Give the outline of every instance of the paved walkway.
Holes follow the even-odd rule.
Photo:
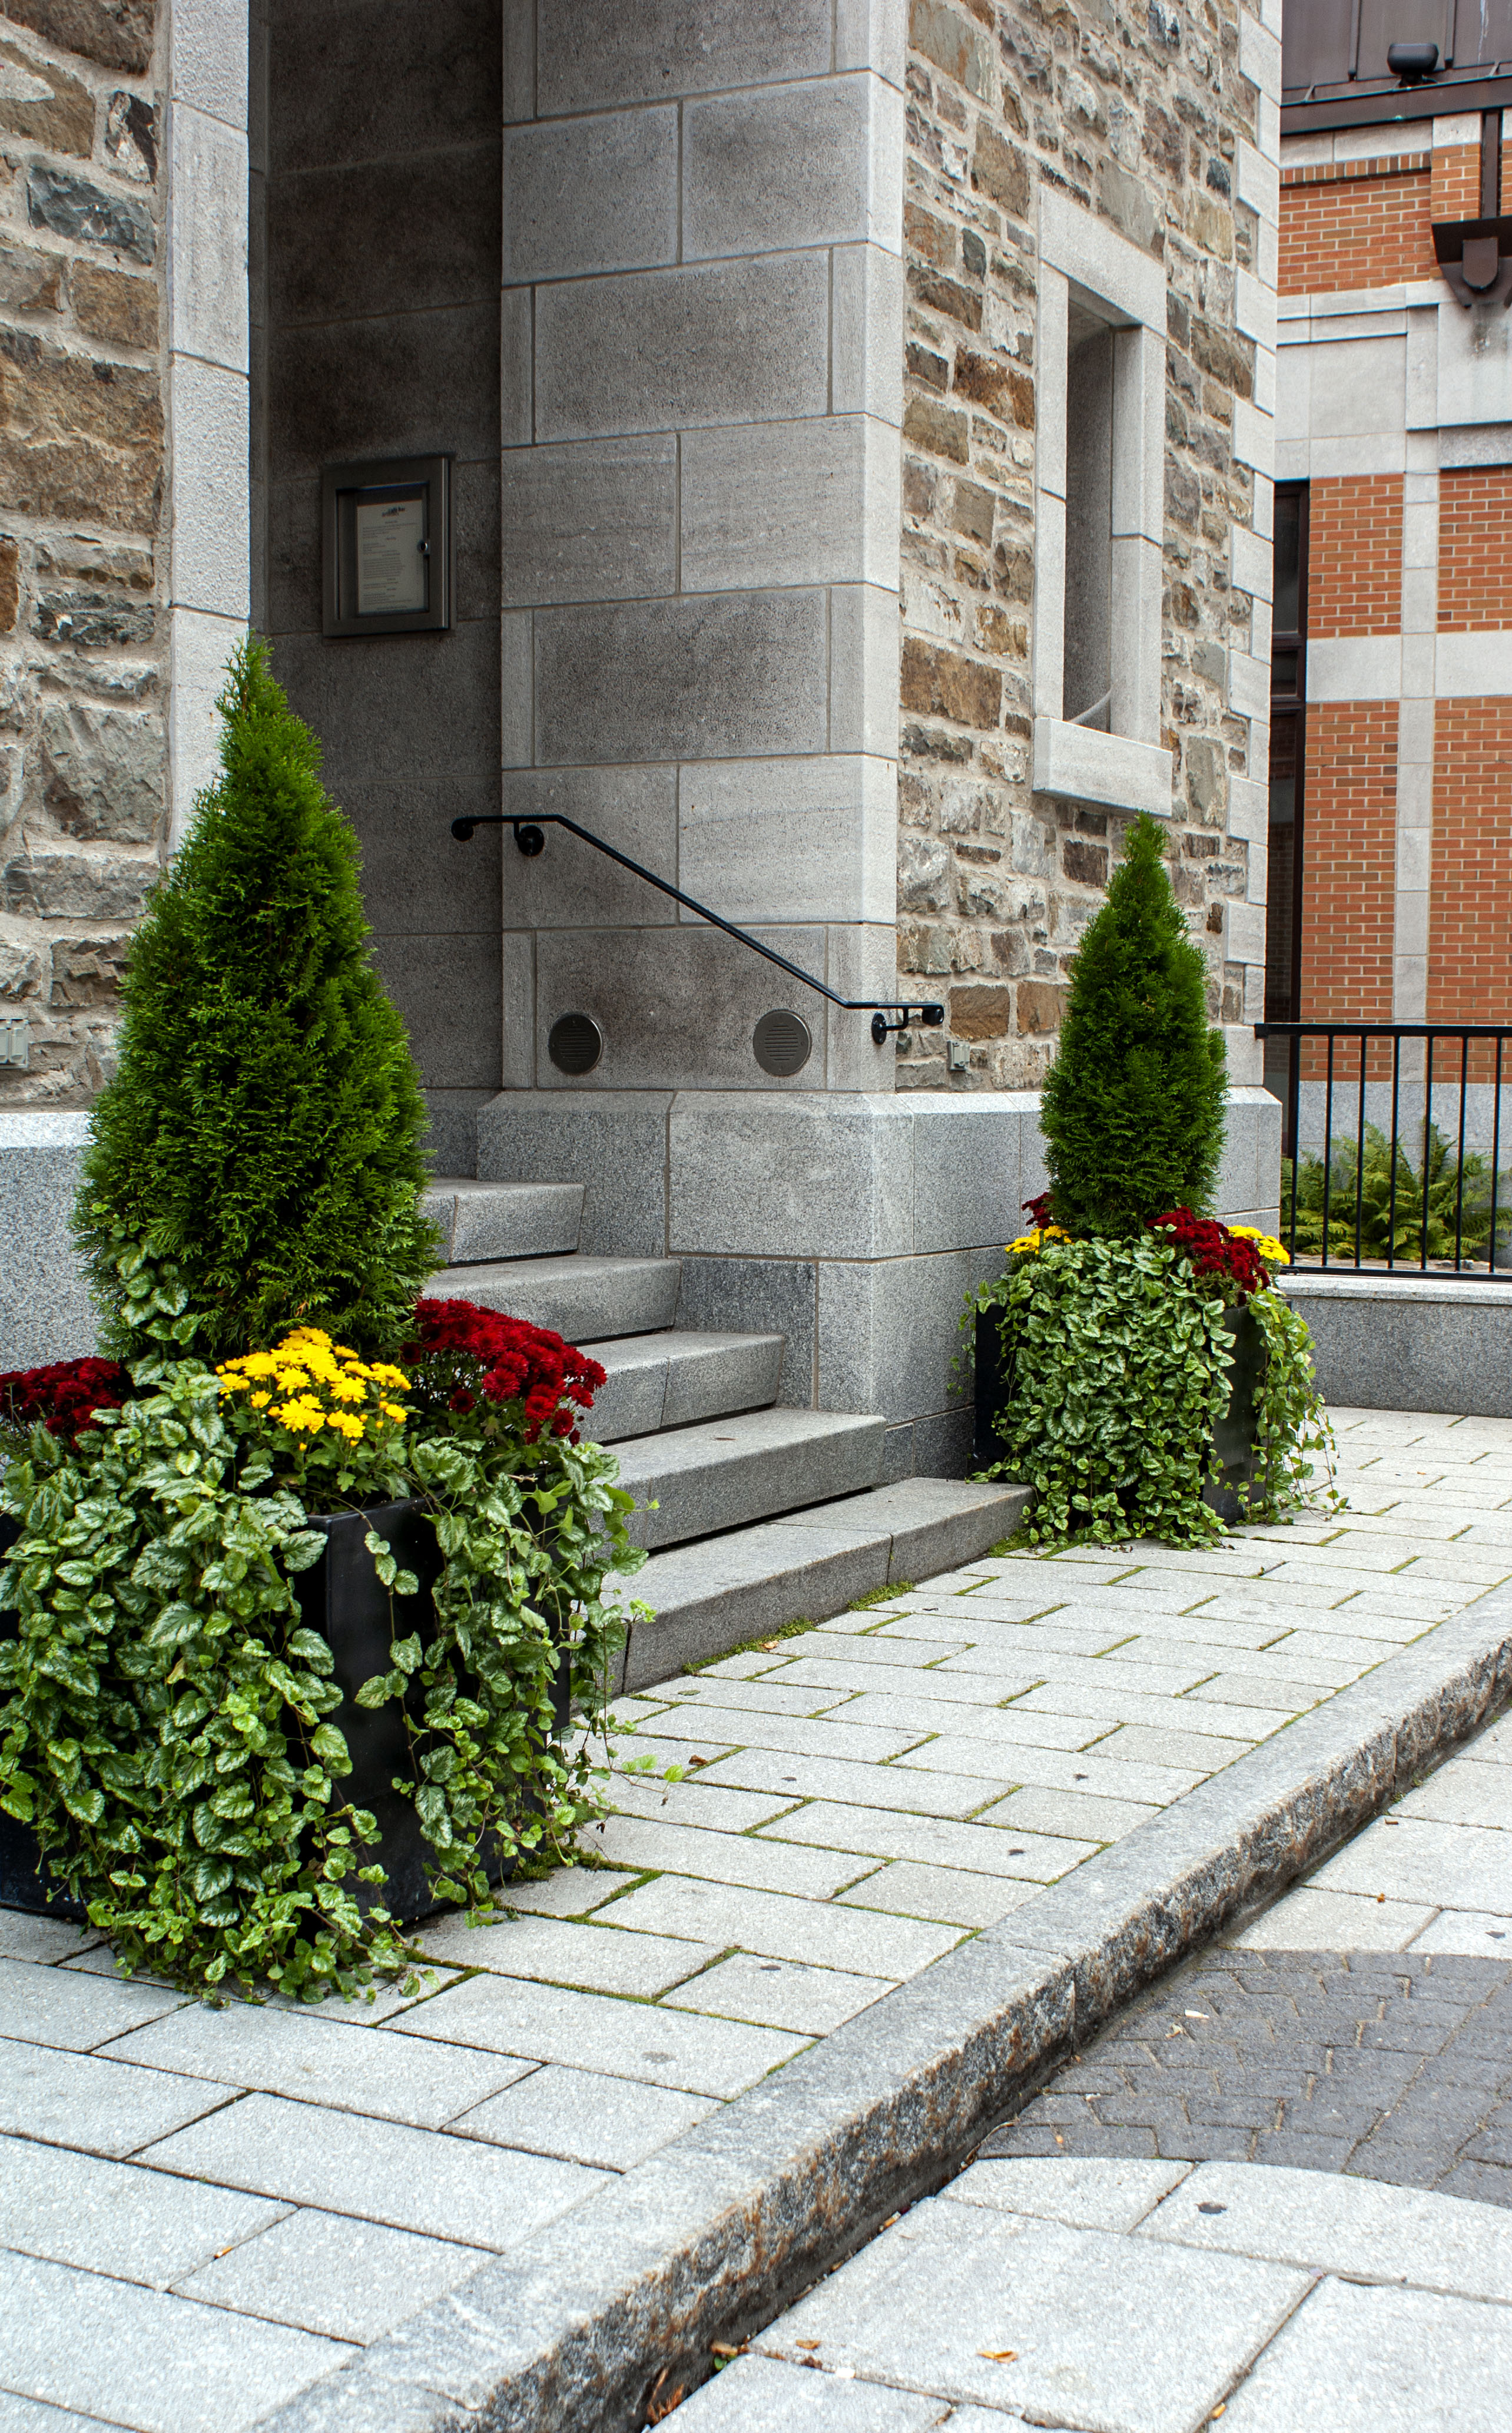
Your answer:
[[[515,1917],[488,1930],[441,1922],[427,1934],[438,1982],[426,1998],[297,2014],[277,2005],[206,2009],[154,1982],[120,1983],[107,1953],[56,1924],[0,1912],[0,2242],[16,2251],[0,2281],[0,2433],[56,2433],[84,2421],[167,2433],[236,2433],[501,2252],[524,2253],[532,2237],[849,2016],[1512,1573],[1512,1423],[1370,1413],[1339,1418],[1350,1511],[1188,1555],[1144,1544],[1101,1557],[1018,1555],[986,1561],[626,1702],[620,1758],[687,1765],[683,1781],[622,1774],[596,1864],[519,1892]],[[1394,1881],[1380,1918],[1419,1934],[1428,1908]]]
[[[916,2206],[792,2309],[673,2414],[678,2433],[983,2433],[1025,2424],[1108,2433],[1187,2433],[1220,2421],[1226,2433],[1504,2433],[1512,2412],[1512,1719],[1487,1731],[1269,1910],[1142,1996],[938,2197]]]

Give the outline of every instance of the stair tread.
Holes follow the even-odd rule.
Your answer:
[[[652,1554],[644,1567],[624,1585],[624,1598],[653,1608],[653,1621],[634,1623],[625,1653],[623,1687],[634,1691],[670,1677],[690,1662],[705,1662],[802,1616],[819,1620],[841,1610],[856,1598],[891,1582],[926,1578],[978,1557],[1017,1527],[1030,1491],[1016,1484],[911,1477]]]
[[[581,1237],[584,1185],[566,1183],[491,1182],[472,1177],[435,1177],[426,1188],[425,1211],[441,1227],[449,1262],[474,1268],[483,1263],[576,1254]]]
[[[635,1366],[651,1365],[669,1358],[704,1356],[786,1342],[785,1336],[775,1334],[699,1331],[669,1328],[655,1333],[624,1337],[609,1337],[579,1345],[579,1349],[601,1363],[611,1373]]]
[[[679,1261],[574,1253],[451,1266],[436,1272],[426,1288],[432,1295],[470,1300],[557,1332],[574,1343],[649,1334],[670,1329],[675,1311],[680,1271]]]
[[[877,1415],[840,1414],[786,1407],[772,1407],[705,1421],[670,1432],[657,1432],[627,1439],[617,1449],[623,1484],[651,1472],[660,1474],[739,1462],[798,1445],[809,1445],[883,1430],[886,1422]]]

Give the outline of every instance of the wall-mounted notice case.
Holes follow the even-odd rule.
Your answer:
[[[345,638],[450,629],[452,618],[450,457],[440,455],[325,467],[322,475],[323,547],[323,633]]]

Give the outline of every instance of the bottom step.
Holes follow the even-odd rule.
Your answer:
[[[691,1662],[704,1662],[799,1618],[824,1619],[870,1591],[900,1579],[921,1580],[978,1557],[1015,1529],[1029,1497],[1028,1488],[916,1477],[654,1556],[626,1587],[626,1596],[653,1607],[655,1619],[633,1625],[618,1687],[628,1693],[668,1678]]]

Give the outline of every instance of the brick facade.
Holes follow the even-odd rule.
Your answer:
[[[1512,697],[1441,701],[1436,719],[1433,815],[1434,882],[1430,916],[1428,1018],[1470,1022],[1505,1019],[1512,1005]]]
[[[29,1026],[27,1068],[0,1067],[0,1106],[79,1104],[110,1072],[119,976],[131,927],[159,868],[165,804],[164,469],[161,366],[161,114],[151,0],[3,0],[0,22],[0,1012],[25,1015]]]
[[[1164,736],[1175,757],[1176,885],[1211,959],[1210,1011],[1231,1024],[1245,1018],[1243,967],[1226,960],[1227,905],[1247,897],[1248,846],[1228,835],[1228,778],[1250,772],[1250,725],[1226,703],[1227,650],[1249,647],[1252,601],[1229,584],[1229,526],[1256,520],[1256,479],[1232,454],[1234,402],[1254,397],[1255,346],[1234,330],[1235,272],[1256,266],[1257,220],[1234,196],[1235,140],[1256,141],[1257,93],[1237,72],[1238,8],[1215,9],[1201,27],[1163,8],[991,6],[912,0],[909,74],[902,740],[900,785],[900,964],[911,987],[949,989],[948,1033],[917,1032],[898,1067],[902,1086],[1031,1087],[1053,1057],[1069,961],[1105,886],[1125,824],[1117,814],[1032,794],[1029,784],[1035,385],[1035,187],[1045,181],[1165,262],[1169,288]]]
[[[1420,153],[1390,161],[1329,165],[1327,174],[1306,168],[1283,172],[1279,291],[1283,295],[1365,290],[1436,275],[1430,230],[1430,156]]]
[[[1390,1020],[1392,1008],[1396,790],[1399,714],[1395,703],[1315,704],[1308,711],[1305,754],[1305,879],[1300,947],[1300,1019]]]
[[[1401,626],[1403,481],[1400,474],[1316,479],[1310,490],[1309,634],[1316,638],[1393,633]]]
[[[1439,478],[1437,628],[1440,633],[1512,629],[1512,465],[1445,470]]]

